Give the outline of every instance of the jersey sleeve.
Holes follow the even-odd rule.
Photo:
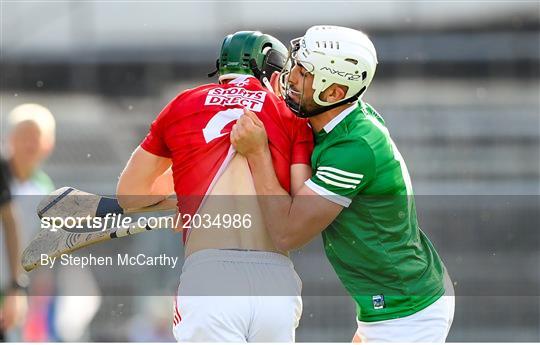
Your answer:
[[[292,146],[291,164],[305,164],[310,165],[311,159],[311,154],[313,150],[313,135],[312,130],[309,126],[307,121],[302,120],[298,120],[295,130],[294,142]]]
[[[319,160],[314,168],[314,174],[311,179],[307,180],[305,184],[316,193],[327,199],[344,207],[348,207],[355,196],[374,178],[375,172],[375,158],[372,150],[365,142],[359,141],[350,142],[350,141],[331,146],[326,149],[320,155]]]
[[[172,154],[166,144],[163,129],[166,125],[165,124],[172,110],[174,105],[177,98],[172,101],[163,109],[155,120],[151,123],[150,129],[148,133],[140,145],[144,150],[155,155],[163,157],[170,158]]]

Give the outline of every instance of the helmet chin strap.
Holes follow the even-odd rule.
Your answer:
[[[256,60],[252,58],[249,62],[250,66],[251,69],[255,77],[263,83],[265,87],[273,93],[275,93],[275,90],[274,90],[265,74],[257,65]]]

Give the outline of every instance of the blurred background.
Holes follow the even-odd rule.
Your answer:
[[[3,157],[10,157],[8,112],[21,103],[38,103],[48,108],[56,119],[56,145],[42,167],[57,187],[68,185],[94,193],[113,194],[118,177],[131,152],[145,135],[152,120],[173,96],[187,88],[214,81],[205,76],[214,69],[223,36],[241,30],[259,30],[273,35],[285,42],[302,35],[309,26],[320,24],[343,25],[367,32],[378,50],[379,64],[375,79],[363,99],[379,110],[408,165],[415,191],[420,224],[435,245],[449,269],[456,291],[456,315],[448,341],[540,341],[540,4],[536,2],[329,2],[112,2],[1,2],[0,113]],[[92,273],[96,291],[124,291],[79,302],[65,298],[54,303],[61,316],[30,319],[12,339],[32,339],[37,329],[45,340],[128,341],[171,341],[172,301],[179,272],[158,271],[119,280],[98,271]],[[292,256],[304,284],[304,312],[297,334],[297,341],[350,341],[356,329],[353,303],[342,289],[323,252],[319,238]],[[180,236],[162,231],[96,247],[91,250],[106,254],[118,246],[149,252],[168,252],[183,256]],[[85,322],[68,332],[69,321],[77,318],[81,308],[88,311]],[[79,303],[78,310],[65,307]]]

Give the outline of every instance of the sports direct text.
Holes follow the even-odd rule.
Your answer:
[[[205,105],[210,105],[233,106],[237,105],[255,112],[260,112],[262,108],[266,96],[266,92],[262,91],[252,91],[237,87],[231,88],[216,88],[209,91],[205,101]]]
[[[128,216],[123,216],[115,214],[107,214],[104,218],[87,216],[85,217],[43,217],[41,220],[41,228],[53,232],[62,229],[75,232],[94,231],[105,231],[109,229],[127,229],[131,228],[172,229],[188,228],[221,229],[250,229],[252,225],[252,218],[250,214],[231,214],[227,213],[223,214],[195,214],[193,215],[180,213],[175,216],[161,217],[141,217],[135,220]]]

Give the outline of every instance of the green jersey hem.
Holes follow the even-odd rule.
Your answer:
[[[443,287],[437,294],[433,296],[419,304],[407,309],[384,314],[374,315],[364,315],[361,319],[358,313],[359,306],[356,302],[357,310],[357,320],[364,322],[370,322],[385,321],[397,319],[409,316],[414,314],[428,307],[437,301],[441,297],[445,294],[445,288]]]

